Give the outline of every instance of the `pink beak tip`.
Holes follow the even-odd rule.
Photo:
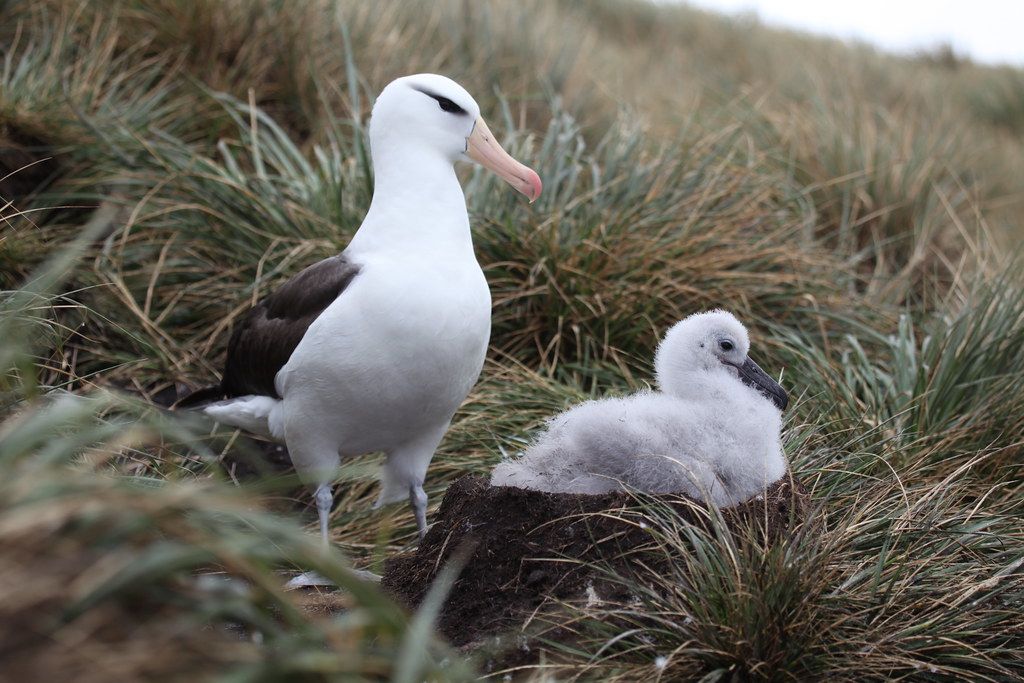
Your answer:
[[[538,199],[542,192],[543,186],[541,179],[537,173],[531,169],[529,169],[527,180],[530,186],[531,192],[529,200],[529,203],[532,204]]]

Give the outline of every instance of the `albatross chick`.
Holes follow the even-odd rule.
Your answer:
[[[725,508],[748,500],[782,477],[787,466],[780,439],[781,413],[788,401],[785,391],[747,356],[750,344],[746,328],[729,312],[717,310],[691,315],[668,330],[656,354],[655,369],[660,391],[642,391],[627,397],[588,401],[550,419],[546,429],[519,458],[499,464],[492,474],[491,485],[517,487],[542,491],[600,494],[628,487],[651,493],[678,493]]]

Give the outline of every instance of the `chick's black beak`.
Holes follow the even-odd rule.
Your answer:
[[[763,396],[769,400],[782,412],[788,406],[788,396],[784,389],[752,360],[748,357],[742,365],[737,367],[739,377],[743,383],[759,391]]]

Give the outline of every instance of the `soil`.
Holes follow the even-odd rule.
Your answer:
[[[650,532],[639,524],[637,497],[624,492],[601,495],[547,493],[508,487],[491,487],[485,477],[469,474],[449,487],[427,535],[415,550],[391,559],[386,565],[381,586],[412,610],[419,605],[442,567],[460,552],[464,565],[441,610],[438,625],[442,634],[455,646],[478,647],[494,635],[520,629],[538,608],[552,601],[579,600],[589,592],[611,600],[630,598],[618,584],[609,584],[595,567],[597,563],[627,577],[637,565],[637,554],[652,543]],[[728,525],[761,524],[769,540],[790,532],[805,517],[808,505],[806,489],[788,476],[768,488],[764,496],[721,512]],[[674,508],[678,516],[696,525],[711,525],[700,504],[676,495],[649,497]],[[646,564],[670,561],[664,553],[651,553]]]

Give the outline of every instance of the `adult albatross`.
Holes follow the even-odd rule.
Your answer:
[[[333,501],[331,485],[342,457],[383,450],[382,486],[376,506],[407,498],[414,510],[420,538],[425,534],[427,497],[422,487],[428,465],[453,416],[481,373],[490,332],[491,302],[489,288],[474,254],[464,194],[452,165],[466,157],[496,173],[533,202],[543,189],[537,173],[510,157],[495,140],[468,91],[450,79],[435,74],[419,74],[396,79],[382,90],[373,108],[368,132],[376,184],[371,204],[362,224],[344,251],[305,268],[250,310],[232,332],[221,382],[178,403],[195,406],[215,398],[201,409],[219,422],[253,431],[285,443],[298,475],[314,489],[323,541],[328,544],[328,517]]]

